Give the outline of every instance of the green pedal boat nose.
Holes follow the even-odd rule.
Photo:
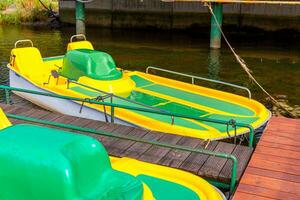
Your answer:
[[[9,199],[69,200],[86,199],[114,199],[141,200],[143,196],[143,186],[141,181],[131,175],[112,169],[109,158],[105,149],[99,142],[87,136],[75,134],[53,129],[30,125],[15,125],[2,130],[0,134],[1,139],[0,142],[1,147],[0,152],[0,174],[1,180],[0,199],[4,200]]]

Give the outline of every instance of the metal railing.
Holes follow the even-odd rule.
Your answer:
[[[158,108],[151,106],[138,102],[132,100],[119,96],[115,95],[115,94],[104,91],[87,85],[71,80],[68,80],[68,82],[76,84],[92,90],[103,93],[112,97],[120,99],[128,102],[131,103],[141,106],[142,106],[146,108],[156,110],[161,112],[170,113],[168,114],[172,115],[172,113],[168,111]]]
[[[230,83],[222,81],[206,78],[198,76],[191,75],[174,71],[161,68],[157,67],[150,66],[146,68],[146,73],[149,74],[149,71],[150,69],[160,71],[166,72],[172,74],[178,75],[186,77],[191,78],[192,82],[192,84],[195,84],[195,79],[197,80],[201,80],[211,82],[220,84],[225,85],[236,88],[247,91],[248,95],[248,98],[251,99],[252,97],[251,91],[246,87]]]
[[[234,190],[236,185],[237,171],[237,159],[234,155],[223,153],[215,152],[204,149],[198,149],[165,143],[153,141],[149,141],[142,138],[138,138],[130,136],[119,135],[111,133],[105,131],[97,130],[66,124],[44,120],[32,118],[29,117],[11,114],[7,114],[8,117],[17,119],[51,125],[64,128],[68,128],[74,130],[98,134],[105,136],[134,141],[163,147],[204,154],[232,160],[232,164],[230,184],[220,182],[212,181],[211,182],[226,189],[229,189],[232,193]],[[24,89],[20,88],[16,88],[3,85],[0,85],[0,90],[4,90],[6,98],[6,103],[9,104],[10,102],[10,98],[9,93],[12,91],[27,93],[32,94],[52,97],[56,98],[69,100],[81,102],[87,102],[93,104],[102,105],[111,107],[111,114],[113,119],[114,112],[114,108],[118,108],[138,111],[170,116],[202,121],[228,125],[228,122],[223,120],[211,119],[186,115],[182,114],[170,113],[163,112],[156,110],[136,107],[118,104],[106,102],[100,102],[93,99],[86,99],[55,94]],[[252,147],[253,145],[254,134],[254,130],[252,126],[247,124],[241,123],[236,122],[236,126],[240,127],[249,128],[249,146]]]
[[[216,119],[212,119],[203,117],[199,117],[191,116],[186,114],[182,114],[167,112],[163,112],[159,110],[157,110],[146,108],[137,107],[125,105],[113,103],[102,101],[98,101],[94,99],[84,98],[73,97],[51,93],[42,92],[24,89],[20,88],[16,88],[3,85],[0,85],[0,89],[4,90],[6,95],[6,102],[8,103],[10,102],[9,95],[9,91],[14,91],[27,93],[39,95],[52,97],[62,99],[70,100],[79,102],[83,103],[87,103],[99,105],[107,106],[111,107],[111,118],[114,119],[115,115],[114,109],[117,108],[137,111],[150,113],[162,115],[166,116],[170,116],[172,118],[172,122],[174,121],[174,117],[183,118],[192,120],[196,120],[205,122],[209,122],[218,124],[222,124],[228,127],[228,125],[233,125],[229,122],[233,120],[228,121]],[[237,127],[245,128],[249,129],[249,141],[248,145],[249,147],[253,147],[254,137],[254,129],[251,125],[243,123],[237,122],[233,124]]]
[[[6,113],[7,117],[16,119],[21,120],[44,124],[79,131],[96,134],[104,136],[110,137],[137,142],[168,148],[173,149],[208,155],[222,158],[231,160],[232,164],[231,173],[230,184],[217,181],[211,181],[211,183],[218,187],[221,187],[225,189],[229,189],[229,190],[231,194],[234,190],[236,185],[237,173],[237,159],[234,155],[223,153],[215,152],[204,149],[196,149],[188,147],[178,146],[180,145],[174,145],[166,143],[154,141],[149,141],[142,138],[138,138],[130,136],[119,135],[101,130],[96,130],[88,128],[85,128],[78,126],[56,122],[44,120],[23,116],[12,114],[7,114]]]

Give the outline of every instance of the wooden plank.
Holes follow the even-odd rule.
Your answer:
[[[103,144],[106,148],[109,153],[110,154],[116,156],[120,153],[125,146],[122,144],[127,142],[126,141],[116,138],[108,137],[103,137],[102,142]],[[117,135],[127,136],[125,135],[127,135],[135,129],[132,127],[122,126],[118,126],[117,128],[110,132]]]
[[[161,147],[157,146],[153,146],[151,147],[139,157],[139,159],[148,162],[155,163],[155,164],[159,162],[170,150],[170,148]],[[183,136],[174,135],[170,134],[166,134],[158,141],[171,144],[176,144],[182,137]]]
[[[131,146],[136,142],[134,141],[128,140],[124,140],[120,139],[118,140],[112,144],[111,145],[112,147],[109,153],[115,156],[122,157],[124,156],[124,152]],[[139,128],[135,128],[131,127],[132,129],[131,131],[124,135],[137,138],[140,138],[147,134],[148,131],[143,130]]]
[[[39,119],[43,120],[52,121],[62,116],[61,114],[53,113],[49,112],[49,113],[39,118]]]
[[[179,167],[181,169],[197,174],[199,170],[203,165],[209,157],[208,155],[205,155],[197,153],[191,153],[182,163]],[[219,142],[213,141],[208,145],[209,146],[205,149],[212,151],[215,149]],[[202,144],[198,144],[195,148],[196,149],[203,149],[203,145]]]
[[[36,112],[36,109],[30,109],[26,110],[26,111],[22,113],[22,116],[27,116],[27,117],[31,115]]]
[[[290,158],[298,160],[300,159],[300,152],[291,151],[287,150],[280,149],[280,151],[276,148],[272,148],[258,145],[256,148],[255,152],[259,153],[266,154],[274,156],[279,156],[283,157]]]
[[[252,194],[241,192],[237,192],[233,198],[233,200],[274,200],[274,198],[271,198],[260,196],[257,194]]]
[[[172,167],[174,168],[178,168],[183,162],[183,161],[192,153],[188,151],[184,151],[173,149],[160,160],[159,164]],[[193,138],[187,137],[183,137],[178,141],[176,145],[193,148],[197,147],[198,144],[203,145],[204,143],[204,141]]]
[[[9,110],[10,115],[11,114],[18,115],[23,115],[23,113],[26,113],[24,112],[29,111],[29,109],[25,107],[14,107],[14,109]],[[22,121],[17,119],[11,118],[10,119],[11,123],[13,124],[17,124],[22,123]]]
[[[274,178],[261,176],[247,173],[245,173],[240,183],[245,184],[252,185],[256,186],[257,185],[273,190],[275,190],[289,193],[297,195],[300,195],[300,189],[299,191],[300,185],[300,183],[292,182],[278,179]]]
[[[214,179],[219,179],[219,175],[224,166],[227,161],[227,159],[222,158],[213,156],[209,156],[209,157],[207,160],[198,172],[198,175],[203,176]],[[231,154],[235,148],[235,145],[233,144],[226,143],[220,142],[214,150],[215,152],[219,152]],[[227,178],[228,177],[222,177],[223,180],[228,181]]]
[[[300,128],[287,129],[286,127],[284,128],[280,128],[282,129],[276,128],[268,129],[268,132],[267,130],[266,135],[270,135],[274,136],[283,137],[291,139],[295,139],[299,140],[300,139],[300,135],[299,134],[295,134],[295,132],[300,132]],[[272,134],[269,134],[270,133]]]
[[[283,124],[292,126],[299,125],[300,125],[300,121],[297,119],[286,118],[282,117],[283,118],[279,117],[272,117],[272,121],[270,123],[276,124],[276,128],[277,127]]]
[[[125,151],[127,152],[123,152],[123,155],[129,157],[138,159],[138,158],[142,156],[142,154],[152,147],[152,145],[150,144],[141,143],[137,142],[138,143],[135,143],[130,147]],[[146,133],[142,138],[143,139],[151,141],[158,141],[164,134],[159,132],[151,131],[147,131],[147,135]]]
[[[53,120],[52,121],[52,122],[56,122],[65,124],[69,124],[74,121],[76,120],[76,118],[72,116],[65,115],[61,115],[61,116]]]
[[[10,110],[9,113],[12,114],[16,115],[17,114],[21,114],[26,111],[29,110],[28,108],[24,107],[12,107],[14,108]]]
[[[89,120],[89,123],[88,123],[84,126],[83,127],[96,130],[101,130],[101,126],[102,128],[105,124],[104,122],[100,121],[93,120]]]
[[[268,135],[264,135],[263,133],[263,138],[262,136],[263,141],[272,141],[274,143],[281,144],[279,145],[283,145],[298,146],[296,147],[300,146],[300,140],[296,140],[284,137],[285,136]]]
[[[118,140],[118,138],[104,136],[100,134],[96,136],[98,137],[96,138],[100,139],[101,143],[106,147],[108,152],[109,152],[110,148],[110,144]],[[118,130],[118,128],[122,125],[114,124],[108,124],[104,123],[103,125],[96,129],[96,130],[101,131],[112,133],[116,130]],[[122,130],[122,128],[119,132],[119,134],[130,131],[127,127],[126,129]]]
[[[82,124],[81,127],[95,130],[99,130],[102,126],[104,126],[105,123],[100,121],[92,120],[87,120],[90,122],[85,122],[85,124]],[[90,136],[96,139],[100,142],[103,137],[99,134],[90,133],[81,131],[71,130],[73,131],[71,132],[78,133]],[[74,121],[73,123],[80,123],[75,121]],[[79,119],[81,119],[80,117]]]
[[[238,162],[237,165],[237,180],[241,180],[240,179],[245,169],[246,168],[252,154],[253,150],[252,148],[249,148],[245,146],[236,146],[233,152],[232,151],[232,155],[236,156]],[[221,171],[219,177],[219,179],[225,181],[229,179],[230,179],[232,173],[231,168],[232,170],[232,162],[231,160],[227,160],[225,165]]]
[[[297,146],[283,145],[267,141],[263,140],[265,141],[260,142],[259,145],[262,146],[273,148],[287,150],[295,151],[300,152],[300,146]]]
[[[256,152],[252,155],[252,159],[262,159],[268,161],[272,161],[276,160],[276,162],[280,163],[284,163],[289,164],[296,165],[300,167],[300,160],[298,160],[291,158],[281,157],[280,155],[278,156],[266,154],[261,153],[257,152]]]
[[[289,174],[289,173],[272,170],[267,169],[263,168],[254,167],[250,166],[248,166],[245,172],[246,173],[262,176],[279,179],[282,180],[290,181],[300,183],[300,176],[298,175]]]
[[[73,121],[69,123],[72,125],[82,127],[86,127],[87,125],[93,121],[96,121],[94,120],[90,120],[90,119],[75,117],[77,118]]]
[[[29,109],[27,110],[20,115],[27,117],[28,117],[33,114],[36,113],[36,109]],[[32,122],[21,120],[15,119],[11,122],[13,122],[13,124],[22,124],[26,123],[24,124],[30,123]]]
[[[249,167],[255,167],[265,169],[272,171],[285,172],[289,174],[300,175],[300,169],[298,165],[289,164],[281,163],[276,162],[276,160],[270,161],[264,159],[260,159],[256,158],[257,159],[252,159],[250,163],[249,162]]]
[[[275,132],[271,134],[281,134],[280,132],[287,133],[289,134],[293,132],[291,131],[295,131],[300,129],[299,127],[300,126],[296,124],[280,123],[273,123],[273,125],[268,127],[267,131],[270,132]],[[278,130],[279,132],[277,132]]]
[[[27,116],[29,117],[39,119],[40,119],[45,116],[49,114],[49,111],[42,110],[38,110],[34,109],[36,111],[31,114]]]
[[[282,199],[295,200],[299,200],[300,198],[300,196],[288,193],[282,191],[272,190],[258,186],[248,185],[244,184],[240,184],[237,192],[243,192],[248,194],[257,195],[267,198],[276,199]],[[256,199],[255,197],[254,199]]]
[[[10,112],[10,110],[16,109],[16,107],[8,104],[0,103],[0,107],[2,108],[5,113]]]

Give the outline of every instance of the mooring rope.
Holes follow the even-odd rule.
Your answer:
[[[246,63],[236,52],[229,42],[220,25],[215,14],[214,13],[212,8],[211,3],[204,3],[204,6],[207,6],[217,25],[217,26],[221,33],[226,43],[235,57],[237,61],[241,66],[253,82],[270,98],[274,104],[282,109],[287,112],[290,117],[296,118],[296,116],[288,110],[281,105],[265,88],[259,83],[253,75],[251,70],[248,68]]]

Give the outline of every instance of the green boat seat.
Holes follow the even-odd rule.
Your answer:
[[[99,80],[116,80],[122,78],[122,72],[118,70],[114,61],[112,57],[107,53],[89,49],[78,49],[72,50],[67,52],[63,60],[63,66],[58,72],[63,76],[76,81],[81,77],[84,76],[94,79]]]
[[[94,200],[111,200],[115,199],[134,200],[141,200],[143,197],[143,189],[142,182],[135,177],[125,173],[117,171],[112,168],[106,151],[102,144],[90,137],[49,128],[31,125],[14,125],[0,131],[0,199],[5,200],[64,200],[81,200],[85,199]]]

